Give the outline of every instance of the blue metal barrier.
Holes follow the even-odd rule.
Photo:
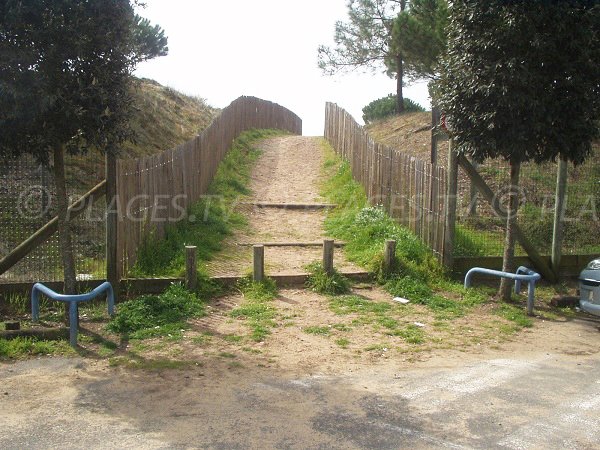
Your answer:
[[[39,321],[39,296],[41,292],[52,300],[69,303],[69,325],[70,345],[74,347],[77,345],[78,322],[77,303],[82,302],[89,301],[97,297],[106,292],[108,304],[108,312],[111,317],[114,313],[114,293],[112,285],[108,282],[104,282],[89,293],[76,295],[71,295],[59,294],[47,287],[41,283],[37,283],[33,286],[31,295],[32,317],[33,322]]]
[[[513,273],[477,267],[470,269],[465,276],[464,287],[467,288],[472,285],[471,278],[477,273],[512,279],[515,280],[515,293],[519,294],[521,290],[521,284],[524,282],[528,284],[528,290],[527,311],[528,315],[533,315],[534,301],[535,282],[541,279],[540,274],[524,266],[520,266],[514,274]]]

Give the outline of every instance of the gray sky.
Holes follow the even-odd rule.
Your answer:
[[[203,97],[213,106],[224,107],[241,95],[251,95],[278,103],[292,110],[302,118],[305,135],[322,135],[325,101],[332,101],[345,108],[361,123],[362,107],[371,101],[395,91],[395,81],[380,73],[355,73],[347,75],[325,76],[317,67],[317,45],[333,43],[334,25],[337,20],[347,20],[346,0],[232,0],[226,1],[204,0],[145,0],[147,7],[139,13],[164,28],[169,40],[169,55],[139,65],[135,75],[149,78],[188,94]],[[429,108],[426,84],[421,83],[406,88],[406,96]]]

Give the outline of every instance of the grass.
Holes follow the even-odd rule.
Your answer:
[[[308,334],[319,335],[324,336],[328,336],[331,334],[331,330],[329,326],[310,326],[304,328],[303,331]]]
[[[355,295],[350,295],[346,296],[341,296],[330,299],[329,306],[334,313],[340,315],[346,315],[354,313],[366,314],[370,313],[379,315],[384,314],[390,311],[392,307],[389,303],[383,302],[374,302]]]
[[[512,322],[516,325],[521,328],[529,328],[533,326],[533,322],[531,318],[526,315],[526,313],[522,307],[520,307],[506,303],[502,303],[496,307],[495,311],[498,315],[507,320]]]
[[[350,290],[350,281],[342,275],[336,270],[330,275],[325,272],[321,263],[313,263],[308,266],[309,276],[307,282],[307,287],[315,292],[326,295],[339,295],[348,293]]]
[[[364,189],[354,180],[348,163],[339,159],[328,145],[324,143],[326,158],[323,168],[324,174],[329,174],[322,186],[322,193],[330,202],[340,205],[329,213],[325,221],[325,229],[331,236],[346,241],[345,254],[348,259],[369,270],[386,291],[395,297],[407,298],[413,303],[425,305],[433,311],[438,319],[450,319],[463,316],[472,308],[488,300],[488,296],[480,290],[464,290],[459,284],[450,282],[444,269],[433,255],[430,249],[409,230],[395,222],[381,206],[369,206]],[[375,305],[356,297],[345,297],[339,302],[332,302],[333,312],[349,311],[353,312],[364,311],[368,308],[386,308],[390,306]],[[392,269],[385,274],[383,264],[384,241],[389,239],[396,240],[396,254]],[[477,244],[468,244],[475,248]]]
[[[214,179],[209,188],[206,196],[192,206],[188,212],[187,219],[167,227],[164,240],[152,235],[147,236],[138,251],[137,261],[131,272],[132,276],[182,276],[185,270],[185,256],[183,251],[184,245],[196,245],[198,253],[197,257],[200,264],[211,259],[213,255],[221,249],[223,239],[232,233],[234,229],[242,227],[246,222],[244,217],[233,210],[235,203],[241,198],[249,195],[248,185],[252,167],[262,152],[255,147],[258,141],[267,137],[282,134],[277,130],[251,130],[243,133],[235,140],[230,150],[220,164]]]
[[[240,319],[246,321],[251,330],[250,337],[257,342],[261,342],[271,333],[270,329],[276,326],[275,319],[277,313],[276,308],[270,303],[277,295],[277,287],[272,279],[266,278],[261,282],[255,282],[249,276],[239,281],[238,287],[245,297],[244,303],[230,312],[231,317]]]
[[[373,273],[379,282],[384,282],[391,274],[402,277],[407,276],[427,282],[444,276],[444,270],[424,243],[406,228],[400,225],[387,215],[382,206],[369,206],[363,187],[354,180],[348,163],[339,159],[328,144],[324,143],[326,159],[322,169],[328,178],[322,185],[322,195],[338,207],[329,212],[324,225],[328,234],[347,243],[343,251],[348,259]],[[389,239],[397,240],[396,255],[392,274],[383,273],[383,256],[384,242]]]
[[[141,296],[123,303],[119,306],[117,314],[106,327],[110,331],[126,335],[134,339],[143,339],[160,336],[181,337],[182,331],[188,327],[186,321],[189,318],[205,316],[205,305],[195,294],[188,291],[180,284],[173,284],[162,294]]]
[[[74,351],[69,345],[67,341],[62,340],[54,341],[38,340],[34,338],[24,337],[18,337],[10,340],[4,339],[0,339],[0,359],[18,359],[32,356],[45,355],[75,355]]]
[[[342,348],[347,348],[350,344],[351,342],[346,338],[340,338],[335,340],[335,343]]]

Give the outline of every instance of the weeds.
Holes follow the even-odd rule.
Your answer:
[[[159,336],[181,336],[182,330],[187,328],[186,319],[194,317],[202,317],[205,313],[204,303],[194,294],[188,291],[180,284],[172,284],[163,294],[142,296],[119,305],[118,312],[107,326],[108,331],[125,334],[134,339],[142,339]]]
[[[346,348],[349,346],[350,342],[347,338],[340,338],[335,340],[335,343],[342,348]]]
[[[328,336],[332,333],[330,327],[326,326],[310,326],[304,328],[303,331],[308,334],[311,334],[324,336]]]
[[[239,281],[238,287],[245,297],[245,303],[241,306],[231,311],[230,316],[234,318],[246,319],[251,330],[251,338],[258,342],[262,341],[271,333],[270,329],[276,326],[274,319],[276,316],[276,308],[270,303],[277,295],[277,288],[275,283],[272,279],[266,278],[261,282],[255,282],[249,276]]]
[[[307,287],[317,293],[334,296],[348,293],[350,290],[350,281],[334,269],[331,275],[327,274],[320,263],[313,263],[307,267],[310,273],[307,282]]]
[[[10,340],[4,339],[0,339],[0,359],[16,359],[29,356],[42,355],[69,355],[74,354],[74,350],[69,346],[68,342],[63,340],[53,341],[38,340],[34,338],[24,337],[18,337]]]
[[[515,323],[518,326],[522,328],[528,328],[533,326],[533,320],[527,316],[523,308],[512,305],[507,303],[499,304],[494,312],[505,319]]]

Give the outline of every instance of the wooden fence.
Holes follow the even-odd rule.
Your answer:
[[[340,156],[349,162],[354,178],[365,188],[370,204],[383,206],[387,212],[400,223],[408,227],[420,238],[427,243],[438,258],[443,259],[445,235],[445,217],[447,182],[446,170],[432,164],[404,154],[398,150],[375,142],[357,122],[343,109],[332,103],[327,103],[325,117],[325,137]]]
[[[299,117],[282,106],[253,97],[240,97],[223,110],[210,126],[197,137],[178,147],[159,154],[132,160],[119,160],[116,169],[116,188],[119,216],[117,231],[117,252],[118,274],[121,278],[135,262],[138,248],[148,233],[153,233],[158,237],[162,237],[168,224],[183,218],[187,209],[206,193],[219,165],[235,138],[244,130],[269,128],[285,130],[297,134],[302,134],[302,123]]]

